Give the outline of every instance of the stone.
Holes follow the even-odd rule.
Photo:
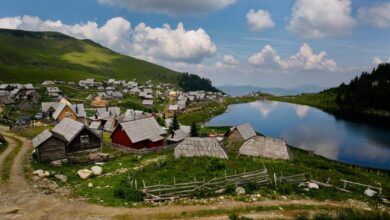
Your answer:
[[[137,155],[137,160],[141,160],[142,158],[142,156],[141,155]]]
[[[90,161],[94,161],[99,162],[105,161],[109,159],[109,154],[103,153],[93,153],[94,154],[90,154],[88,157],[89,162]]]
[[[44,172],[44,171],[40,169],[38,170],[33,171],[34,176],[35,175],[36,175],[40,176],[38,175]]]
[[[319,185],[315,183],[309,182],[308,184],[308,188],[311,189],[319,189]]]
[[[377,192],[369,188],[367,188],[364,192],[365,195],[369,197],[372,197],[377,194]]]
[[[93,172],[91,170],[85,169],[81,169],[83,170],[79,170],[77,173],[82,180],[83,178],[83,180],[87,179],[92,176]]]
[[[105,165],[105,162],[96,162],[95,165],[101,166]]]
[[[48,171],[44,171],[40,173],[37,175],[41,178],[49,177],[50,176],[50,172]]]
[[[237,195],[241,195],[246,194],[246,192],[244,188],[242,187],[237,187],[235,190],[235,191]]]
[[[304,188],[303,190],[307,192],[311,191],[310,190],[309,188]]]
[[[67,176],[60,174],[55,174],[54,177],[65,183],[66,181],[67,183]]]
[[[282,199],[287,200],[287,197],[286,196],[282,196]]]
[[[91,188],[93,188],[93,184],[92,183],[88,183],[88,187]]]
[[[93,174],[93,175],[97,176],[101,175],[103,171],[102,167],[98,166],[94,166],[90,168],[92,169],[91,170]]]
[[[49,163],[53,166],[57,166],[58,167],[62,166],[62,160],[54,160],[56,161],[52,161]]]

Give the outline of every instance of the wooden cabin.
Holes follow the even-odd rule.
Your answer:
[[[137,149],[146,148],[150,148],[162,146],[164,143],[164,138],[163,136],[166,132],[159,125],[154,117],[148,117],[121,123],[117,126],[111,135],[112,143],[130,148]]]
[[[256,136],[256,133],[252,126],[248,123],[244,124],[237,126],[231,128],[227,135],[227,138],[232,141],[246,141]]]
[[[275,159],[282,159],[287,160],[291,158],[287,144],[284,140],[267,137],[259,136],[255,136],[255,137],[248,140],[240,147],[239,152],[240,155],[244,155],[256,157],[261,157]]]
[[[86,125],[80,122],[73,120],[69,118],[65,118],[51,130],[53,131],[46,130],[41,133],[35,137],[32,140],[35,151],[36,158],[40,161],[44,162],[66,158],[70,153],[80,152],[88,150],[100,149],[102,145],[100,136],[87,127]]]
[[[174,152],[175,158],[188,157],[213,157],[223,159],[228,159],[227,153],[225,152],[217,138],[213,138],[207,137],[208,138],[192,137],[187,137],[189,138],[185,138],[175,149]]]

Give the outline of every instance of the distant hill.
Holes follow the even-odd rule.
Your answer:
[[[16,30],[0,29],[0,80],[4,82],[40,82],[44,80],[64,80],[75,81],[89,77],[97,79],[102,79],[113,78],[126,80],[130,80],[134,78],[141,82],[152,80],[155,82],[165,82],[177,84],[182,74],[164,67],[155,64],[131,57],[119,54],[96,43],[90,40],[79,40],[63,34],[54,32],[35,32]]]
[[[315,93],[323,90],[323,88],[321,87],[316,86],[312,85],[305,85],[289,88],[268,87],[268,88],[264,87],[248,86],[222,85],[224,86],[219,86],[218,89],[232,96],[239,96],[246,95],[252,92],[256,92],[260,90],[263,93],[271,94],[276,96],[297,95],[303,93]]]

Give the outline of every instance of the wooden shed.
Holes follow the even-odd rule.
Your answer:
[[[262,157],[274,159],[283,159],[287,160],[291,158],[290,157],[287,144],[284,140],[267,137],[259,136],[255,136],[255,137],[248,140],[240,147],[239,152],[240,155],[245,155],[249,156]]]
[[[146,117],[148,118],[143,118],[125,122],[119,124],[115,129],[111,135],[112,143],[116,144],[130,148],[138,149],[145,148],[150,148],[162,146],[164,143],[164,139],[163,135],[167,132],[159,125],[154,117]]]
[[[66,141],[60,136],[56,135],[48,130],[46,130],[41,133],[32,139],[32,142],[35,149],[35,153],[37,157],[38,160],[44,162],[56,160],[66,158]]]
[[[224,159],[228,159],[227,153],[226,153],[217,139],[218,138],[211,138],[209,137],[205,138],[193,137],[189,137],[185,139],[175,148],[174,155],[175,153],[175,158],[186,157],[214,157]]]
[[[245,141],[250,139],[251,138],[256,136],[256,133],[252,126],[248,123],[244,124],[237,126],[231,128],[227,135],[228,139],[232,141]]]

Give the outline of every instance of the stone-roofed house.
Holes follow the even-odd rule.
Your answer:
[[[154,117],[147,117],[149,118],[144,118],[126,122],[120,123],[115,129],[111,135],[112,143],[126,147],[135,149],[148,148],[158,147],[164,145],[164,139],[163,135],[167,132],[159,125]]]

